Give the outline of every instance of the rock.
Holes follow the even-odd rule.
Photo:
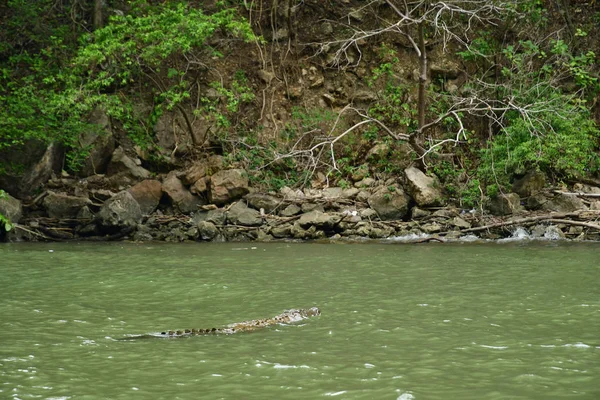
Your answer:
[[[0,196],[0,214],[9,220],[12,224],[18,223],[21,218],[23,214],[21,201],[13,197],[9,193],[5,193]]]
[[[248,204],[257,210],[263,209],[265,213],[269,214],[273,212],[277,207],[281,205],[282,200],[277,197],[265,194],[255,193],[250,193],[244,197]]]
[[[354,187],[359,188],[365,188],[373,186],[376,182],[375,179],[368,177],[354,183]]]
[[[275,74],[272,73],[272,72],[262,69],[257,72],[258,77],[266,84],[269,85],[274,78],[275,78]]]
[[[230,208],[227,213],[227,219],[230,224],[248,226],[258,226],[262,224],[262,219],[259,211],[248,207],[243,201],[239,201]]]
[[[388,156],[389,153],[391,148],[389,144],[387,143],[378,143],[369,150],[365,158],[368,160],[380,160]]]
[[[375,239],[379,239],[386,238],[390,236],[394,233],[394,229],[389,227],[382,228],[372,227],[369,233],[369,237]]]
[[[97,108],[91,114],[89,118],[89,122],[95,125],[96,129],[90,130],[85,132],[80,136],[79,143],[81,147],[89,147],[90,151],[89,156],[85,159],[83,167],[76,173],[80,176],[87,176],[104,173],[115,149],[115,142],[110,123],[110,119],[104,110]]]
[[[240,198],[249,192],[248,182],[248,178],[245,171],[240,169],[221,170],[210,177],[209,201],[214,204],[221,205],[231,202]]]
[[[53,143],[49,144],[41,143],[30,139],[23,147],[16,152],[12,149],[0,151],[0,159],[2,159],[4,165],[17,165],[20,169],[24,169],[24,172],[12,172],[10,168],[0,174],[0,187],[18,198],[24,198],[35,192],[50,179],[53,173],[57,173],[61,171],[64,151],[61,146]]]
[[[343,197],[343,192],[344,190],[340,187],[330,187],[322,190],[322,197],[327,199],[332,200],[338,199]]]
[[[597,200],[592,202],[591,201],[590,210],[600,210],[600,200]]]
[[[209,184],[209,178],[205,177],[199,179],[190,187],[190,191],[192,194],[199,195],[204,195],[207,193]]]
[[[122,147],[118,147],[113,153],[107,168],[107,176],[120,175],[130,178],[136,181],[146,179],[150,177],[150,172],[139,165],[142,162],[138,159],[133,159],[126,155]]]
[[[162,196],[162,184],[156,180],[145,180],[128,189],[128,191],[139,204],[142,214],[147,215],[151,214],[158,206]]]
[[[581,210],[587,210],[588,208],[583,202],[583,201],[573,194],[557,194],[551,199],[542,205],[541,208],[546,211],[563,212],[571,212]]]
[[[368,198],[372,195],[371,194],[369,191],[365,190],[361,190],[356,196],[356,201],[362,203],[366,203],[368,202]]]
[[[467,229],[471,228],[471,224],[463,219],[459,217],[454,217],[452,221],[451,220],[451,225],[461,229]]]
[[[295,204],[289,204],[285,209],[280,212],[280,216],[285,217],[290,217],[298,214],[302,211],[300,207]]]
[[[197,181],[202,178],[204,178],[207,174],[207,167],[205,162],[198,161],[193,164],[180,176],[178,176],[184,185],[193,185]]]
[[[544,188],[546,179],[545,174],[539,171],[535,170],[531,170],[522,178],[515,181],[512,186],[512,191],[516,193],[523,198],[529,197],[539,192]]]
[[[544,233],[544,237],[545,239],[554,240],[565,239],[565,235],[562,231],[561,229],[554,225],[550,225],[548,226],[547,226]]]
[[[430,234],[440,232],[442,229],[441,225],[437,222],[433,222],[433,223],[426,224],[421,226],[420,229],[425,233]]]
[[[290,229],[290,234],[296,239],[303,239],[307,238],[308,234],[306,230],[302,228],[302,226],[297,222],[295,223],[294,223]]]
[[[324,208],[321,204],[311,203],[302,203],[301,205],[301,209],[302,213],[307,213],[312,211],[316,211],[325,212]]]
[[[206,221],[199,221],[197,224],[199,238],[203,240],[213,240],[219,233],[218,229],[213,223]]]
[[[596,194],[600,194],[600,188],[598,187],[580,183],[577,183],[573,185],[573,191],[576,192],[581,193]]]
[[[290,224],[283,224],[272,228],[270,232],[273,237],[278,238],[287,238],[291,235],[291,231],[292,225]]]
[[[427,176],[420,170],[414,167],[405,168],[405,175],[407,180],[409,193],[411,196],[420,207],[435,206],[443,205],[442,195],[440,189],[440,185],[437,178]]]
[[[305,198],[306,197],[304,193],[300,190],[294,190],[286,186],[285,186],[280,189],[280,192],[285,199],[296,200],[300,200]]]
[[[494,198],[490,199],[486,202],[486,208],[494,215],[498,215],[498,216],[514,214],[522,211],[524,209],[520,204],[520,198],[518,194],[514,193],[509,193],[505,194],[501,194]]]
[[[86,197],[81,197],[71,196],[61,193],[49,192],[47,196],[44,198],[43,203],[47,213],[50,218],[67,219],[75,219],[82,208],[92,202]]]
[[[312,226],[322,229],[329,230],[333,229],[341,220],[342,216],[335,214],[324,213],[320,211],[315,210],[302,215],[298,221],[301,227],[306,228]]]
[[[180,212],[187,215],[188,213],[198,211],[200,205],[204,205],[205,201],[201,198],[192,194],[183,184],[179,178],[177,178],[175,171],[171,171],[164,180],[162,186],[162,190],[168,197],[171,201],[171,204]]]
[[[411,213],[411,217],[413,220],[420,219],[427,217],[432,214],[431,213],[431,212],[420,208],[415,206],[415,207],[412,208]]]
[[[342,195],[343,198],[350,199],[356,198],[359,193],[361,192],[360,189],[351,187],[353,188],[348,188],[343,190]]]
[[[377,213],[374,209],[370,208],[365,209],[361,210],[359,214],[361,218],[366,219],[370,219],[375,218],[379,215]]]
[[[212,224],[221,226],[225,224],[226,214],[225,209],[219,208],[215,210],[211,210],[207,212],[199,212],[194,215],[194,223],[198,224],[197,223],[201,221],[211,222]]]
[[[387,188],[383,187],[368,198],[368,203],[371,208],[376,211],[381,220],[396,220],[404,218],[408,211],[409,198],[401,188],[394,188],[393,192]]]
[[[100,226],[110,229],[113,228],[136,227],[142,218],[142,212],[138,203],[128,191],[122,191],[110,199],[105,202],[96,216],[96,219]]]
[[[540,192],[532,195],[527,199],[527,204],[526,202],[527,209],[532,210],[537,210],[542,208],[549,200],[549,199],[545,194]]]
[[[352,173],[351,177],[352,181],[356,182],[360,181],[364,179],[368,176],[369,172],[369,168],[368,164],[363,164],[353,170]]]

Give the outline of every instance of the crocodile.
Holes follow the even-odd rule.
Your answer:
[[[280,314],[270,318],[245,321],[231,324],[220,328],[209,328],[177,330],[172,330],[146,334],[129,336],[117,340],[145,339],[156,338],[178,338],[202,335],[227,334],[231,334],[245,332],[251,332],[255,330],[277,324],[282,324],[296,322],[314,316],[320,316],[321,312],[318,306],[306,309],[293,309],[287,310]]]

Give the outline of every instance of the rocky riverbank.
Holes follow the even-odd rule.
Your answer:
[[[155,176],[141,166],[140,162],[117,148],[112,155],[106,174],[80,178],[65,174],[50,178],[37,196],[21,201],[9,195],[0,200],[0,212],[11,221],[13,229],[3,232],[3,239],[10,241],[119,240],[181,242],[186,241],[245,241],[347,239],[406,237],[411,242],[456,240],[465,236],[495,239],[511,236],[517,227],[527,229],[531,237],[557,239],[600,240],[600,188],[580,183],[560,188],[547,188],[543,174],[530,172],[513,185],[513,191],[484,202],[485,206],[477,210],[464,210],[445,202],[442,189],[434,176],[428,176],[415,167],[406,168],[403,176],[382,181],[357,172],[350,187],[329,187],[299,190],[284,187],[277,192],[262,193],[249,186],[248,172],[239,168],[225,169],[219,155],[195,162],[186,168]]]

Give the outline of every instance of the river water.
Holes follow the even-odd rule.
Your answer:
[[[492,244],[243,244],[4,244],[0,246],[0,399],[306,399],[323,398],[352,399],[600,399],[600,244],[540,242]],[[244,320],[274,316],[286,309],[319,306],[323,314],[291,325],[279,325],[250,333],[170,339],[115,340],[126,336],[169,329],[217,327]]]

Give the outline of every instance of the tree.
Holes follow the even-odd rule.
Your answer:
[[[394,36],[402,39],[404,46],[412,49],[419,59],[418,90],[416,106],[415,124],[410,123],[406,132],[395,131],[393,118],[373,112],[377,107],[362,111],[351,104],[341,110],[340,114],[354,113],[360,120],[341,133],[337,133],[338,117],[330,132],[330,138],[305,149],[296,150],[283,156],[321,157],[330,153],[333,168],[336,168],[334,145],[355,130],[374,123],[381,132],[398,140],[407,141],[411,146],[421,167],[425,169],[428,156],[448,146],[467,142],[475,129],[470,126],[485,123],[488,139],[492,140],[497,133],[510,133],[509,126],[519,126],[527,131],[530,139],[537,140],[555,133],[556,120],[585,120],[590,118],[581,106],[583,91],[597,90],[597,75],[594,76],[595,54],[572,56],[557,32],[543,38],[526,37],[524,23],[525,13],[533,2],[465,0],[436,1],[432,0],[409,1],[393,0],[378,1],[374,0],[364,5],[359,11],[367,12],[379,22],[377,26],[365,27],[363,22],[356,25],[344,23],[343,28],[352,30],[349,35],[319,44],[319,52],[337,47],[332,64],[339,68],[351,68],[360,65],[363,47],[378,41],[382,43]],[[429,48],[440,46],[446,54],[455,48],[466,64],[461,88],[435,93],[428,90],[432,84],[428,55]],[[597,130],[592,123],[586,133],[571,142],[578,142],[586,149],[592,148]],[[560,86],[566,81],[575,81],[581,90],[565,93]],[[576,164],[580,170],[590,157],[582,158],[583,149],[569,164]],[[518,34],[514,45],[502,43],[503,37]],[[577,135],[576,126],[571,126],[568,135]],[[350,54],[352,50],[359,55],[354,63]],[[428,113],[428,104],[438,109]],[[469,70],[469,63],[480,65]],[[447,136],[438,139],[435,133]],[[393,61],[386,67],[393,68]],[[331,150],[324,153],[324,147]],[[352,12],[346,20],[351,20]]]

